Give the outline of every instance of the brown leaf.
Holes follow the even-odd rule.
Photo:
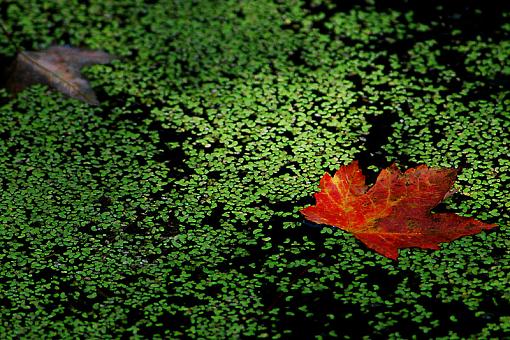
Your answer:
[[[113,57],[102,51],[97,51],[61,46],[55,46],[39,52],[25,51],[19,53],[10,68],[7,83],[7,87],[11,93],[15,94],[21,91],[27,87],[36,84],[44,84],[56,90],[69,96],[83,101],[92,105],[98,105],[99,103],[94,92],[90,86],[89,82],[81,75],[80,71],[82,67],[95,64],[103,64],[111,62]]]

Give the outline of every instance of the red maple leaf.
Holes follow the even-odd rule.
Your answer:
[[[381,171],[375,183],[369,190],[365,183],[365,179],[356,161],[340,168],[332,178],[327,172],[320,181],[320,192],[315,194],[317,204],[300,210],[307,219],[316,223],[332,225],[351,233],[370,248],[391,259],[398,259],[398,249],[413,247],[432,249],[439,249],[439,243],[448,242],[463,236],[475,234],[485,229],[494,228],[496,224],[487,224],[471,218],[462,217],[452,213],[431,213],[432,209],[451,193],[451,188],[456,178],[457,170],[430,168],[424,165],[410,169],[403,173],[394,165]]]

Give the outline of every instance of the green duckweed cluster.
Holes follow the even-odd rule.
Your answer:
[[[13,42],[28,50],[40,50],[53,44],[102,49],[119,57],[111,65],[95,65],[84,70],[102,103],[95,108],[35,85],[13,98],[0,89],[0,243],[0,338],[236,338],[240,337],[277,338],[490,338],[510,335],[510,95],[510,43],[509,8],[491,9],[473,5],[445,8],[435,2],[414,6],[403,0],[384,8],[372,1],[342,3],[327,0],[295,1],[164,1],[67,1],[3,0],[0,14]],[[500,225],[497,229],[444,244],[439,251],[404,249],[397,263],[372,252],[342,230],[305,223],[298,210],[312,203],[321,175],[359,158],[370,177],[394,161],[403,169],[418,164],[461,168],[455,194],[439,208]],[[8,40],[0,40],[0,55],[14,57],[15,49]]]

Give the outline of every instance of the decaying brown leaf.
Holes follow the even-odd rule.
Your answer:
[[[73,98],[81,100],[92,105],[97,105],[99,104],[95,94],[87,80],[83,78],[80,71],[82,67],[95,64],[103,64],[111,62],[113,58],[107,52],[82,49],[62,46],[54,46],[42,51],[35,52],[31,51],[20,52],[10,67],[8,72],[7,87],[10,92],[14,94],[19,92],[29,86],[36,84],[44,84]]]

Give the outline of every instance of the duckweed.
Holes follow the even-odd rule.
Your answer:
[[[0,335],[23,338],[79,337],[104,338],[192,338],[282,337],[487,338],[507,336],[510,329],[510,248],[509,219],[510,149],[509,48],[508,5],[495,10],[477,3],[459,7],[433,1],[421,5],[398,1],[388,8],[371,1],[342,3],[325,0],[301,1],[127,1],[52,2],[5,0],[2,4],[2,20],[15,44],[32,51],[60,43],[102,49],[120,57],[110,65],[95,65],[84,70],[102,105],[93,108],[37,85],[12,98],[0,90],[0,170],[2,174],[0,242]],[[298,210],[311,203],[322,174],[358,158],[370,178],[394,161],[404,168],[420,164],[461,168],[456,193],[439,208],[499,224],[498,229],[444,244],[439,251],[404,249],[397,263],[377,255],[342,230],[305,223]],[[16,49],[6,40],[0,40],[0,54],[13,58]]]

